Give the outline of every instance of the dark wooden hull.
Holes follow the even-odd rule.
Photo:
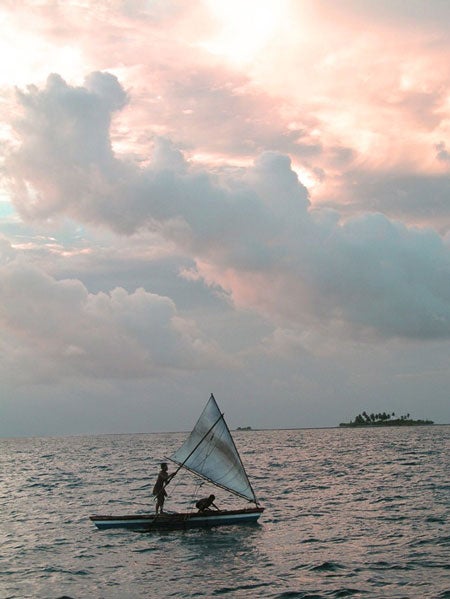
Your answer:
[[[125,515],[96,515],[90,516],[90,520],[100,529],[123,528],[143,532],[147,532],[159,530],[181,530],[191,528],[198,528],[228,525],[238,525],[252,523],[257,521],[264,509],[259,507],[245,509],[196,512],[186,513],[143,514]]]

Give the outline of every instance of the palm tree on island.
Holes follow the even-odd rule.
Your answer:
[[[435,423],[430,420],[414,420],[410,418],[410,414],[402,415],[399,417],[395,418],[395,412],[389,413],[389,414],[385,412],[376,414],[372,413],[369,416],[365,410],[360,414],[359,414],[352,420],[347,423],[340,423],[339,427],[353,427],[376,426],[404,426],[427,425],[431,425]]]

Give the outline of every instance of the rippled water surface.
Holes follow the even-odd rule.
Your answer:
[[[66,595],[75,599],[90,598],[193,597],[336,598],[341,597],[450,599],[449,454],[450,426],[408,428],[254,431],[233,433],[257,495],[266,510],[257,525],[146,534],[124,531],[97,531],[87,517],[93,513],[136,513],[155,509],[149,488],[141,488],[156,477],[159,461],[181,444],[184,434],[128,435],[0,440],[1,504],[0,598],[55,598]],[[208,494],[210,487],[197,488],[190,478],[175,478],[165,507],[172,510],[185,509],[193,493]],[[223,507],[230,501],[220,489],[215,495]]]

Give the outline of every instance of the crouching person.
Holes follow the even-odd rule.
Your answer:
[[[215,496],[211,494],[209,497],[206,497],[201,499],[196,502],[196,507],[199,511],[200,512],[206,511],[210,511],[211,506],[215,508],[216,510],[220,510],[219,509],[214,503],[215,499]]]

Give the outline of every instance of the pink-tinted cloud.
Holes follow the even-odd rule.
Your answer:
[[[86,88],[72,88],[60,78],[53,76],[44,90],[32,89],[20,96],[25,115],[17,127],[23,143],[11,157],[10,169],[16,180],[16,205],[25,218],[39,219],[66,215],[84,222],[108,225],[116,231],[129,234],[144,228],[157,230],[197,261],[199,273],[211,284],[222,286],[237,304],[258,309],[278,319],[301,323],[310,318],[340,324],[342,328],[372,330],[382,335],[413,337],[438,337],[450,335],[450,288],[444,273],[450,272],[450,252],[436,233],[411,230],[380,215],[364,216],[341,224],[337,214],[319,211],[311,213],[308,194],[292,170],[289,158],[278,153],[264,153],[248,168],[222,172],[219,177],[188,163],[178,149],[161,139],[148,166],[139,166],[113,155],[108,133],[111,112],[122,105],[125,97],[117,80],[110,75],[97,73],[89,77]],[[100,123],[98,129],[90,126],[93,113]]]
[[[40,57],[49,56],[44,69],[35,67],[23,84],[33,79],[41,82],[51,69],[81,83],[85,69],[108,70],[120,76],[131,102],[115,121],[111,139],[118,150],[133,151],[145,161],[149,140],[155,135],[167,135],[192,156],[204,160],[249,164],[262,151],[279,151],[290,155],[296,168],[307,178],[312,202],[359,209],[365,198],[349,198],[348,180],[361,187],[368,178],[422,177],[423,188],[430,181],[429,197],[447,166],[435,158],[431,148],[448,139],[448,47],[445,23],[446,7],[440,4],[424,14],[423,4],[412,2],[408,12],[399,3],[336,3],[324,2],[267,2],[255,17],[250,9],[231,2],[226,10],[214,2],[171,2],[95,3],[95,7],[72,2],[56,5],[34,5],[33,29],[29,30]],[[28,31],[28,2],[4,9],[10,27]],[[376,203],[385,213],[399,216],[382,197]],[[254,23],[245,36],[240,35],[243,23]],[[448,227],[449,216],[441,214],[441,226]],[[404,220],[409,221],[408,203],[403,206]],[[243,43],[241,61],[234,51]],[[410,222],[417,223],[417,214],[412,210]],[[10,42],[28,37],[11,35]],[[55,58],[67,54],[66,64]],[[401,188],[392,191],[401,196]]]

